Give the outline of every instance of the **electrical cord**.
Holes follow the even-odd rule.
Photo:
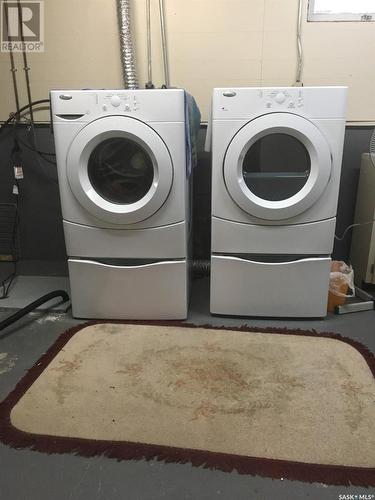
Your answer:
[[[20,108],[18,112],[12,114],[0,127],[0,131],[14,120],[20,117],[22,112],[30,109],[34,106],[39,105],[45,103],[50,103],[50,99],[42,99],[40,100],[34,101],[29,105],[25,105],[24,107]],[[18,137],[19,142],[29,149],[35,152],[40,155],[51,156],[56,156],[55,153],[42,151],[37,148],[27,144]],[[30,122],[30,125],[33,130],[34,137],[35,133],[33,122]],[[17,125],[20,123],[16,123]]]
[[[349,230],[355,227],[360,226],[372,224],[375,222],[375,219],[373,219],[373,220],[361,223],[356,223],[351,225],[346,228],[340,238],[339,236],[335,235],[335,239],[338,241],[343,241],[345,238]]]
[[[36,154],[36,158],[39,165],[39,166],[44,173],[48,179],[56,184],[58,184],[58,180],[52,177],[51,177],[44,167],[40,160],[41,159],[48,163],[53,164],[51,165],[56,165],[56,161],[55,161],[45,157],[51,154],[40,151],[37,147],[36,132],[33,119],[30,121],[30,126],[32,131],[33,137],[33,144],[29,146],[31,147],[29,149],[33,150]],[[26,145],[25,142],[24,145]]]
[[[43,153],[39,153],[36,149],[31,146],[30,146],[25,142],[19,139],[17,135],[17,140],[24,146],[35,153],[35,156],[38,164],[41,170],[48,179],[48,180],[54,182],[52,183],[58,184],[58,181],[48,173],[45,167],[41,162],[40,159],[41,159],[50,164],[56,166],[56,161],[53,160],[47,157],[45,157]],[[17,134],[17,129],[16,131],[16,136]]]
[[[50,103],[50,99],[42,99],[31,102],[31,103],[26,105],[21,108],[16,112],[11,114],[11,115],[0,127],[0,132],[8,125],[14,120],[20,118],[21,115],[24,111],[32,109],[32,107],[36,106],[41,104]]]
[[[25,147],[31,151],[35,152],[36,153],[41,156],[48,156],[55,157],[56,155],[55,153],[42,151],[38,149],[35,148],[18,137],[18,141]],[[57,164],[54,162],[50,162],[55,164]]]
[[[17,274],[17,261],[14,261],[14,269],[11,275],[9,275],[6,279],[2,281],[1,285],[3,292],[1,296],[0,295],[0,300],[2,300],[8,298],[10,288]]]
[[[41,104],[50,103],[50,99],[40,99],[42,100],[33,101],[30,105],[26,105],[20,108],[18,112],[12,114],[0,127],[0,132],[13,122],[14,130],[17,137],[17,141],[23,146],[32,151],[36,153],[37,162],[47,178],[57,184],[57,180],[51,177],[45,170],[45,168],[40,161],[41,159],[50,164],[55,166],[57,162],[52,159],[55,155],[54,153],[48,152],[43,151],[34,146],[28,144],[19,137],[17,133],[17,126],[20,124],[17,120],[21,115],[25,111],[30,109],[30,107],[36,106]],[[32,123],[30,121],[30,125],[33,129],[33,133],[35,138],[35,130]]]
[[[32,128],[34,140],[34,150],[36,154],[36,158],[39,165],[39,166],[44,173],[47,178],[55,184],[56,184],[57,186],[58,182],[56,178],[49,175],[48,171],[45,170],[44,166],[40,160],[44,160],[44,162],[46,162],[55,166],[57,166],[56,160],[53,160],[47,157],[42,152],[41,154],[36,146],[36,133],[33,121],[31,125]]]

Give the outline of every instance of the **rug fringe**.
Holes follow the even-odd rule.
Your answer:
[[[21,443],[19,439],[15,440],[10,439],[2,440],[7,445],[17,450],[26,449],[51,455],[68,453],[88,458],[102,456],[119,461],[127,460],[137,461],[141,460],[167,463],[188,464],[205,469],[222,471],[228,473],[235,472],[242,474],[265,477],[281,480],[300,481],[311,483],[322,483],[330,485],[375,487],[375,468],[360,468],[300,463],[231,455],[195,450],[188,450],[134,443],[108,443],[86,440],[77,440],[81,443],[66,442],[76,439],[56,438],[38,436],[37,438],[27,438]],[[35,439],[34,443],[30,443],[30,439]]]

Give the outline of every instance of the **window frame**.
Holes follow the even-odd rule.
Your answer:
[[[307,21],[310,22],[375,22],[375,9],[374,7],[374,12],[370,13],[323,13],[319,14],[314,12],[315,0],[308,0],[308,4]]]

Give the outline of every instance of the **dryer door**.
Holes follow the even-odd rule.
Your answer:
[[[146,124],[138,120],[122,116],[108,116],[91,122],[80,131],[71,144],[67,157],[67,174],[70,186],[77,200],[93,215],[105,221],[116,224],[132,224],[146,219],[154,214],[164,203],[170,191],[173,180],[173,169],[171,157],[165,144],[158,134]]]
[[[233,200],[246,212],[261,219],[276,220],[288,219],[305,211],[319,199],[328,184],[331,173],[332,161],[330,149],[325,138],[315,125],[303,117],[288,113],[270,113],[245,124],[234,137],[228,147],[224,161],[224,177],[227,189]]]

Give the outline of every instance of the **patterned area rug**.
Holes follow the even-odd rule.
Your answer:
[[[246,473],[336,484],[375,485],[375,407],[374,358],[364,347],[328,334],[298,331],[271,331],[218,329],[180,324],[99,323],[86,325],[65,333],[32,369],[0,406],[0,441],[17,448],[26,447],[49,453],[75,452],[85,456],[100,454],[119,459],[158,459]]]

